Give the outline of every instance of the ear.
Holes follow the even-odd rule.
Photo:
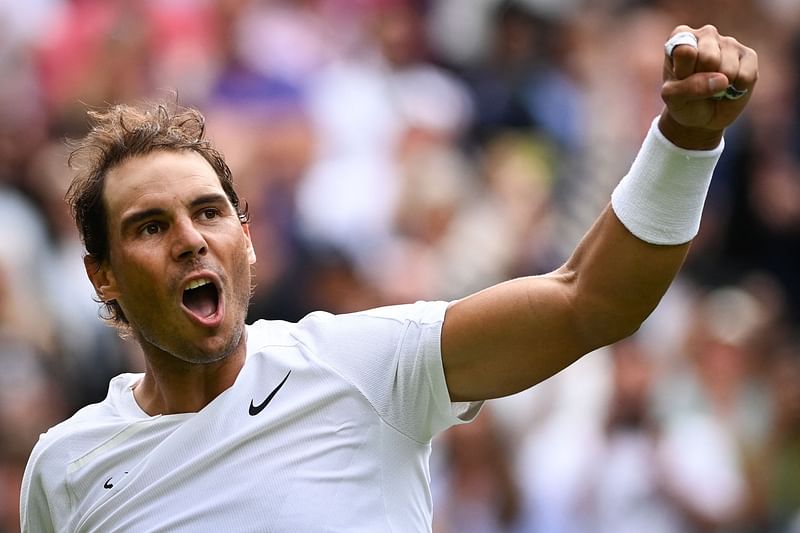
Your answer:
[[[114,274],[107,261],[101,263],[91,256],[88,255],[84,257],[84,264],[86,272],[95,290],[98,297],[104,302],[108,302],[112,300],[116,300],[120,294]]]
[[[245,223],[241,225],[246,238],[249,263],[251,265],[256,263],[256,256],[254,248],[252,242],[249,229],[249,224]]]

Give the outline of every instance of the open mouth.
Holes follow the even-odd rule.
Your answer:
[[[188,310],[199,318],[204,319],[208,319],[214,316],[218,312],[219,306],[219,293],[215,284],[210,279],[202,278],[190,282],[184,290],[182,300],[183,304]]]

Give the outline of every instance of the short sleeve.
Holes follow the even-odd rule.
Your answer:
[[[41,457],[42,443],[41,438],[32,454],[26,467],[21,488],[20,501],[20,516],[21,532],[26,533],[46,533],[55,531],[51,511],[43,481],[43,470]]]
[[[319,358],[355,386],[370,402],[384,421],[410,438],[420,442],[429,442],[434,435],[455,424],[471,421],[479,411],[482,402],[457,403],[451,402],[445,379],[441,353],[441,331],[448,302],[418,302],[414,304],[389,306],[352,314],[336,315],[325,313],[313,313],[299,323],[299,340],[313,349]]]

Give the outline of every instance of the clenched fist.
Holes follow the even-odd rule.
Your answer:
[[[661,96],[666,105],[658,126],[666,137],[676,145],[690,149],[711,149],[718,145],[724,129],[740,115],[752,95],[758,76],[758,60],[756,52],[738,42],[734,37],[720,35],[716,27],[709,25],[696,29],[681,25],[673,29],[672,36],[686,32],[696,37],[696,45],[689,39],[683,44],[665,49]],[[713,97],[725,91],[730,85],[735,89],[731,94],[745,94],[736,99]]]

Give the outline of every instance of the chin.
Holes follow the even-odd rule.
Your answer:
[[[185,357],[177,356],[185,361],[196,364],[210,364],[219,362],[227,358],[233,354],[241,344],[243,340],[243,327],[241,329],[229,332],[227,335],[222,336],[216,335],[206,339],[199,346],[195,346],[195,352]]]
[[[213,364],[224,360],[234,354],[243,341],[244,333],[244,326],[240,328],[228,329],[224,331],[218,331],[212,335],[199,337],[195,334],[174,336],[165,342],[163,338],[159,339],[140,333],[137,337],[146,354],[150,351],[148,346],[186,363],[197,365]]]
[[[220,362],[230,356],[230,353],[222,352],[217,353],[203,354],[192,354],[188,355],[180,354],[171,354],[176,358],[187,363],[195,365],[208,365]]]

